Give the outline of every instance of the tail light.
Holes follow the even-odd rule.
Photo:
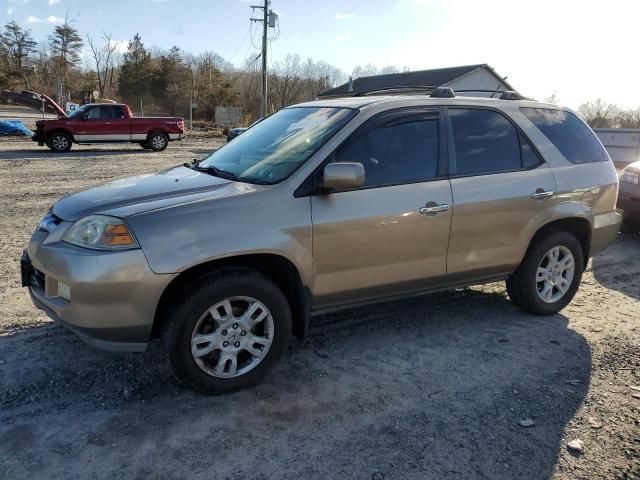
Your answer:
[[[180,130],[184,131],[184,121],[182,120],[177,122],[177,125]]]

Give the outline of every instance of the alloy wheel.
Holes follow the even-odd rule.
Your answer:
[[[53,148],[54,146],[55,150],[61,151],[66,149],[69,145],[69,143],[68,139],[64,136],[54,136],[52,140]]]
[[[209,375],[219,378],[231,378],[243,375],[254,369],[266,356],[273,342],[274,330],[274,323],[271,313],[263,303],[251,297],[229,297],[215,304],[202,314],[194,328],[191,339],[191,351],[193,359],[200,369]]]
[[[554,303],[560,300],[567,292],[570,288],[575,274],[575,263],[573,255],[570,249],[564,246],[557,246],[550,249],[543,257],[537,269],[536,278],[537,292],[540,299],[546,303]]]

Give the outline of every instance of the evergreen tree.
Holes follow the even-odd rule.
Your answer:
[[[127,51],[124,56],[124,61],[119,72],[119,95],[124,99],[134,105],[137,105],[150,91],[150,85],[154,73],[150,55],[145,49],[140,35],[137,32],[133,39],[129,42]]]
[[[71,21],[66,17],[64,24],[56,26],[53,32],[49,37],[49,44],[55,71],[58,77],[58,96],[64,96],[64,92],[70,89],[69,71],[80,62],[80,52],[83,46],[82,40],[78,32],[73,26]]]
[[[29,90],[29,81],[24,69],[25,65],[25,61],[29,55],[35,51],[36,42],[32,38],[29,30],[23,30],[15,21],[5,24],[4,30],[0,36],[0,55],[2,59],[4,74],[8,82],[11,79],[18,79],[23,83],[25,88]]]

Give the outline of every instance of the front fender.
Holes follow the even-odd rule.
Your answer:
[[[310,285],[312,280],[312,233],[310,203],[309,198],[295,198],[291,195],[279,199],[277,194],[253,195],[188,204],[135,215],[127,218],[127,223],[131,227],[147,258],[151,269],[156,273],[178,273],[203,263],[239,255],[258,254],[275,254],[288,259],[299,271],[303,284]]]

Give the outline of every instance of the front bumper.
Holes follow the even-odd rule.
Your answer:
[[[53,319],[76,333],[86,342],[103,349],[119,351],[144,351],[150,340],[157,306],[163,291],[176,275],[159,275],[152,272],[141,250],[113,251],[94,251],[72,246],[59,241],[70,222],[63,222],[52,234],[36,230],[21,261],[23,285],[28,287],[34,305]],[[64,298],[60,284],[68,285],[69,299]]]

